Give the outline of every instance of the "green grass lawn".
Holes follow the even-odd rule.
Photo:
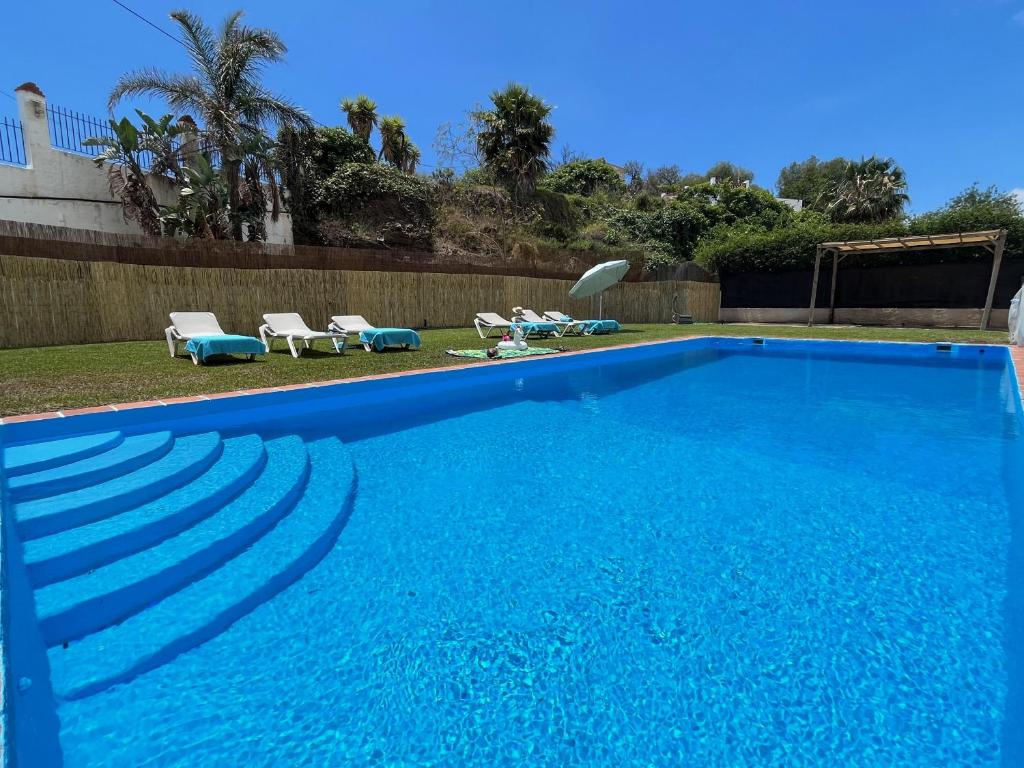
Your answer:
[[[170,358],[164,341],[115,343],[6,350],[0,350],[0,416],[52,410],[326,380],[460,364],[473,362],[445,355],[447,349],[486,347],[472,328],[421,331],[423,346],[419,351],[392,351],[381,354],[354,349],[341,356],[325,351],[307,352],[298,360],[292,358],[281,341],[274,353],[255,362],[223,362],[195,367],[187,357]],[[690,326],[650,324],[625,326],[618,334],[579,338],[569,337],[531,343],[538,345],[583,349],[679,337],[686,335],[754,336],[899,341],[941,341],[1006,343],[1006,331],[845,327],[697,324]]]

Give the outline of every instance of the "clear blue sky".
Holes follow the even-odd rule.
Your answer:
[[[793,160],[876,154],[894,157],[907,170],[914,211],[936,207],[973,182],[1009,189],[1024,187],[1024,0],[894,0],[690,3],[661,0],[654,2],[447,2],[209,1],[189,5],[151,0],[123,0],[127,4],[169,30],[168,10],[187,6],[215,22],[235,8],[245,8],[249,24],[274,28],[290,47],[286,64],[267,70],[266,83],[301,104],[324,124],[342,123],[337,101],[343,96],[367,93],[385,114],[402,114],[429,167],[435,160],[431,144],[438,125],[455,119],[508,80],[522,81],[555,106],[556,152],[564,143],[581,153],[619,163],[636,158],[649,167],[676,163],[685,173],[724,158],[754,169],[757,183],[773,188],[779,169]],[[51,102],[101,117],[112,82],[126,69],[151,65],[182,72],[188,66],[182,49],[108,0],[81,2],[15,2],[5,4],[1,90],[9,95],[24,80],[37,81]],[[0,95],[0,114],[13,114],[15,102]]]

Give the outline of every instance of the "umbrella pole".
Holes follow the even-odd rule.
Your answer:
[[[601,291],[599,295],[599,308],[598,319],[603,321],[603,295],[604,291]]]

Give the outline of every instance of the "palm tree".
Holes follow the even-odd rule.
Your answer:
[[[406,153],[409,142],[405,132],[405,124],[400,116],[387,116],[380,118],[379,129],[381,141],[380,159],[397,168],[403,168]]]
[[[242,147],[255,138],[266,136],[268,127],[290,125],[307,127],[313,124],[308,114],[295,104],[265,89],[259,79],[264,65],[282,61],[287,47],[273,31],[245,26],[241,21],[243,13],[239,11],[228,16],[217,31],[210,28],[195,14],[184,10],[171,13],[189,54],[193,70],[191,74],[172,74],[151,67],[122,75],[109,96],[110,111],[125,97],[148,95],[164,99],[173,109],[198,115],[204,125],[204,137],[222,157],[232,212],[237,211],[240,202],[241,172],[244,160]],[[236,219],[231,232],[237,240],[242,237],[242,223]]]
[[[845,222],[877,223],[902,216],[905,206],[910,200],[904,171],[890,158],[880,158],[873,156],[858,162],[848,162],[840,179],[828,187],[818,199],[817,203],[834,221]]]
[[[494,92],[491,96],[494,106],[492,110],[480,112],[477,116],[483,125],[477,136],[477,142],[487,168],[491,170],[497,180],[507,186],[517,199],[529,195],[535,187],[537,180],[546,170],[554,128],[548,121],[552,108],[541,99],[531,94],[525,86],[511,82],[504,90]]]
[[[378,124],[377,106],[376,102],[364,95],[360,95],[353,99],[349,98],[343,99],[340,105],[341,110],[346,114],[348,124],[354,133],[368,143],[373,129]]]
[[[415,174],[417,166],[421,157],[420,149],[413,143],[407,139],[404,151],[404,158],[402,168],[404,172],[411,175]]]

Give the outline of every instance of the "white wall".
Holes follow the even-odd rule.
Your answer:
[[[126,222],[123,217],[121,203],[109,193],[106,169],[100,168],[88,157],[53,148],[49,132],[45,98],[29,90],[17,90],[16,94],[20,119],[23,127],[27,167],[0,164],[0,219],[127,234],[143,234],[135,222]],[[267,216],[268,243],[292,244],[291,219],[283,212],[276,223]],[[151,177],[151,183],[159,203],[172,205],[177,195],[172,184],[161,177]]]

